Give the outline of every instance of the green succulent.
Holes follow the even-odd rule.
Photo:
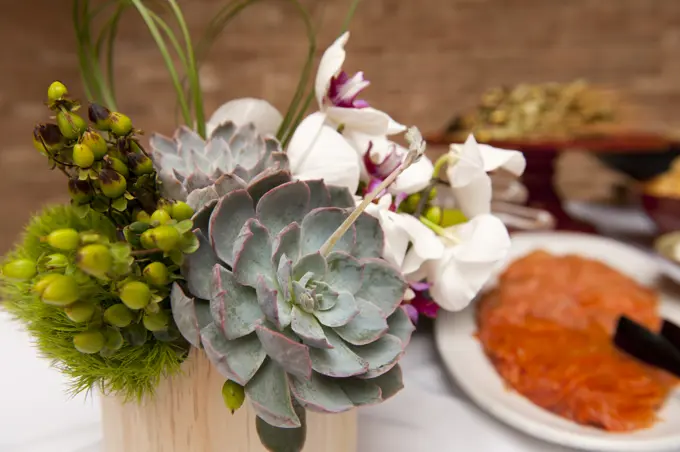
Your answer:
[[[162,184],[161,191],[166,198],[187,202],[194,210],[205,204],[205,199],[215,199],[224,194],[224,189],[236,186],[244,188],[266,170],[287,169],[288,160],[276,138],[259,136],[252,123],[237,128],[232,122],[226,122],[215,129],[206,142],[193,131],[185,127],[180,128],[172,139],[155,133],[151,138],[152,158]]]
[[[319,249],[348,216],[355,203],[347,189],[328,188],[321,180],[279,182],[289,173],[280,171],[261,178],[258,185],[231,190],[216,203],[205,206],[194,218],[200,245],[197,252],[187,257],[184,268],[186,288],[175,283],[171,297],[173,315],[180,331],[196,347],[202,346],[219,372],[228,379],[245,387],[245,393],[264,425],[258,427],[264,445],[278,444],[281,435],[291,435],[290,429],[303,428],[299,408],[331,413],[343,412],[357,406],[377,403],[396,393],[403,386],[398,363],[414,327],[400,305],[407,285],[399,271],[382,259],[384,236],[378,220],[363,213],[325,257]]]

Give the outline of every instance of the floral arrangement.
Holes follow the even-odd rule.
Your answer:
[[[458,310],[470,303],[509,248],[509,236],[501,221],[490,214],[491,182],[487,173],[501,167],[519,175],[525,169],[522,154],[477,144],[472,136],[433,163],[424,155],[425,143],[416,128],[408,129],[358,97],[369,84],[361,72],[351,76],[342,70],[349,33],[344,32],[322,55],[312,90],[305,96],[316,43],[310,32],[310,55],[289,111],[283,115],[264,100],[245,98],[227,102],[205,121],[197,67],[199,59],[176,1],[167,1],[182,33],[184,49],[163,18],[140,0],[118,3],[102,34],[109,46],[92,46],[92,21],[95,16],[87,1],[74,0],[74,19],[84,85],[91,100],[85,119],[63,83],[51,83],[46,102],[55,122],[36,125],[32,141],[51,167],[64,173],[72,203],[48,208],[31,218],[22,242],[5,257],[0,282],[4,306],[29,330],[42,354],[73,379],[73,392],[93,389],[122,395],[132,401],[151,395],[160,379],[177,373],[192,348],[202,349],[225,380],[222,395],[232,413],[248,399],[257,414],[257,431],[269,451],[302,449],[306,409],[333,414],[388,399],[403,387],[399,362],[420,314],[433,317],[439,308]],[[154,133],[146,145],[131,119],[116,109],[112,77],[103,76],[101,48],[111,48],[118,21],[126,9],[135,8],[147,24],[169,68],[185,124],[170,137]],[[218,14],[207,35],[214,37],[235,11],[233,5]],[[188,81],[185,91],[174,64],[181,64]],[[441,209],[441,199],[451,198],[457,209]],[[309,13],[295,2],[310,31]],[[305,117],[309,104],[315,100],[319,110]],[[403,133],[406,147],[390,140]],[[170,58],[168,41],[179,58]]]

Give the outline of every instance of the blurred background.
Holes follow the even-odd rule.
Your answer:
[[[569,83],[580,78],[618,93],[632,112],[627,125],[658,137],[671,138],[680,121],[680,2],[665,0],[571,0],[567,2],[548,2],[541,0],[371,0],[362,3],[351,25],[346,69],[351,72],[363,70],[372,84],[363,97],[402,123],[418,125],[421,130],[440,136],[457,116],[474,110],[485,92],[492,87],[551,82]],[[0,224],[0,254],[7,250],[31,214],[44,204],[67,201],[62,174],[44,171],[45,160],[31,146],[31,130],[37,122],[48,120],[43,103],[47,85],[56,78],[64,82],[75,97],[82,97],[69,4],[65,2],[12,1],[0,17],[0,31],[3,35],[0,58],[3,63],[0,87],[0,201],[4,219]],[[252,6],[231,23],[213,47],[201,71],[207,114],[229,99],[248,96],[265,98],[282,111],[289,104],[307,51],[305,32],[290,2],[268,1]],[[117,47],[117,92],[120,108],[143,130],[171,133],[175,125],[175,97],[155,44],[133,10],[122,24]],[[563,198],[610,203],[632,178],[615,163],[602,161],[580,145],[560,155],[557,164],[557,190]],[[321,24],[318,55],[336,38],[348,6],[348,0],[308,1],[317,22]],[[183,7],[191,28],[197,32],[203,29],[222,3],[216,0],[184,0]],[[669,168],[670,158],[662,158],[660,170],[658,165],[642,179]]]

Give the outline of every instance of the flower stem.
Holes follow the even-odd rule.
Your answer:
[[[401,173],[405,170],[415,161],[415,157],[413,153],[409,153],[399,167],[394,171],[375,188],[372,192],[365,196],[363,200],[351,213],[347,218],[327,240],[320,249],[322,256],[328,256],[334,246],[337,242],[347,231],[375,198],[392,184]]]
[[[205,138],[206,133],[206,128],[203,103],[203,99],[197,65],[191,38],[187,25],[181,10],[175,0],[168,0],[178,22],[186,47],[186,69],[188,74],[193,100],[198,135]]]
[[[435,180],[439,178],[439,174],[444,166],[450,163],[451,161],[451,157],[449,153],[445,153],[445,154],[439,157],[434,164],[432,178],[433,179]]]
[[[349,10],[345,18],[345,19],[342,30],[343,33],[347,31],[352,18],[357,8],[360,1],[361,0],[353,0]]]
[[[192,125],[192,117],[175,67],[166,45],[157,27],[148,10],[144,5],[142,0],[130,0],[137,9],[145,22],[151,34],[157,45],[169,72],[176,92],[184,120],[187,125]]]

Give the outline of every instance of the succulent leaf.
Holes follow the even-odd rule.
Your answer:
[[[384,244],[385,240],[383,231],[379,221],[376,217],[365,213],[362,213],[355,223],[356,233],[356,243],[352,253],[353,256],[360,259],[367,258],[381,258],[383,255]]]
[[[195,347],[200,348],[201,344],[201,337],[200,331],[212,321],[208,303],[188,297],[184,292],[179,284],[173,283],[170,297],[173,317],[176,324],[182,335],[190,343]]]
[[[257,219],[251,218],[245,224],[238,239],[234,245],[234,257],[233,272],[236,279],[239,283],[255,287],[260,276],[264,276],[268,280],[272,281],[276,279],[275,269],[271,259],[271,252],[272,246],[270,237],[267,230]]]
[[[334,306],[327,310],[316,312],[316,317],[324,326],[337,328],[346,325],[356,317],[360,312],[354,297],[349,292],[341,291],[336,295]]]
[[[302,255],[310,254],[319,251],[322,246],[325,242],[338,228],[348,216],[347,212],[341,209],[333,207],[314,209],[303,220],[301,226],[301,251]],[[356,230],[353,224],[338,241],[334,247],[334,251],[338,251],[351,252],[354,247]]]
[[[335,328],[335,332],[345,341],[354,345],[365,345],[377,340],[385,334],[388,330],[387,322],[382,311],[373,304],[360,298],[356,300],[359,312],[349,323],[341,327]]]
[[[314,373],[309,379],[303,380],[296,378],[291,378],[291,390],[296,400],[304,407],[313,411],[327,413],[338,413],[350,410],[354,405],[350,399],[338,384],[334,383],[333,379]]]
[[[410,341],[412,333],[416,329],[406,312],[404,307],[399,307],[387,320],[389,328],[389,333],[399,338],[402,342],[402,346],[405,348]]]
[[[253,407],[260,418],[272,426],[284,428],[293,428],[301,426],[301,422],[294,409],[289,388],[288,377],[282,368],[269,358],[245,387],[246,393]]]
[[[221,375],[242,385],[246,385],[258,371],[265,360],[266,353],[255,333],[230,341],[225,338],[220,329],[215,323],[211,323],[201,330],[201,337],[204,348],[208,357]]]
[[[365,380],[354,378],[341,380],[340,385],[342,389],[355,406],[373,405],[382,401],[382,389],[370,379]]]
[[[285,335],[259,324],[256,328],[256,333],[267,355],[277,363],[288,373],[304,379],[310,379],[312,371],[310,355],[309,354],[309,347],[291,339]]]
[[[332,348],[325,335],[322,327],[313,315],[305,312],[296,306],[294,306],[292,310],[291,321],[291,329],[302,339],[305,344],[318,348]]]
[[[233,265],[234,261],[234,244],[243,226],[249,219],[254,217],[253,201],[245,190],[238,190],[228,194],[221,199],[216,206],[210,218],[209,229],[209,233],[212,246],[219,258],[228,265]]]
[[[400,367],[398,364],[387,372],[373,379],[366,380],[379,386],[381,390],[381,396],[383,401],[389,399],[403,388],[403,381],[402,372]]]
[[[293,278],[300,281],[304,285],[306,283],[300,280],[304,277],[308,278],[312,277],[317,280],[324,280],[327,272],[327,265],[326,260],[319,251],[318,251],[305,255],[293,266]]]
[[[279,232],[275,237],[273,243],[273,251],[272,262],[278,264],[282,256],[285,255],[294,263],[300,258],[300,244],[301,230],[298,223],[291,223]]]
[[[322,207],[326,207],[332,205],[331,202],[330,192],[323,180],[307,180],[306,183],[309,188],[310,194],[309,207],[309,211]]]
[[[379,339],[366,345],[359,347],[349,346],[356,354],[369,363],[369,368],[367,372],[358,378],[374,378],[387,372],[397,363],[404,351],[403,345],[400,339],[390,334],[386,334]]]
[[[374,304],[382,311],[385,317],[390,316],[399,305],[403,299],[407,284],[403,279],[400,272],[395,268],[386,262],[378,259],[365,259],[363,267],[363,282],[361,287],[355,295],[358,298]]]
[[[213,289],[214,293],[211,298],[210,307],[213,318],[228,340],[240,338],[255,331],[256,326],[263,322],[265,317],[257,302],[255,290],[250,287],[241,285],[237,282],[232,273],[217,263],[212,273]]]
[[[256,291],[259,305],[266,318],[280,330],[286,328],[291,323],[291,306],[282,299],[279,292],[275,289],[271,288],[264,276],[260,276],[257,282]]]
[[[363,280],[363,266],[360,261],[351,255],[346,253],[336,252],[332,252],[327,258],[328,271],[325,280],[328,284],[338,290],[343,290],[348,292],[354,294],[361,288]]]
[[[211,246],[209,241],[199,229],[193,231],[199,242],[199,248],[193,253],[186,255],[183,264],[183,274],[187,282],[188,288],[191,293],[198,297],[206,300],[210,299],[212,291],[212,276],[211,269],[219,262]]]
[[[277,187],[290,182],[291,180],[291,175],[289,171],[270,168],[268,168],[249,183],[247,189],[253,200],[258,201],[271,190]]]
[[[368,370],[368,363],[352,351],[339,336],[329,329],[325,329],[325,334],[329,342],[334,348],[328,349],[314,348],[310,349],[310,355],[312,362],[312,369],[320,374],[332,377],[343,378],[363,374]]]
[[[281,428],[272,426],[260,418],[256,416],[256,429],[262,443],[268,451],[283,452],[300,452],[303,448],[306,437],[306,413],[303,407],[294,404],[295,411],[299,418],[302,425],[297,428]]]
[[[310,188],[303,181],[297,181],[284,184],[270,190],[262,197],[257,205],[256,214],[265,227],[269,230],[272,235],[276,235],[292,223],[300,223],[309,210],[310,196]]]
[[[331,199],[331,205],[341,208],[354,208],[356,204],[354,197],[350,191],[345,187],[332,186],[328,186],[329,192]]]

